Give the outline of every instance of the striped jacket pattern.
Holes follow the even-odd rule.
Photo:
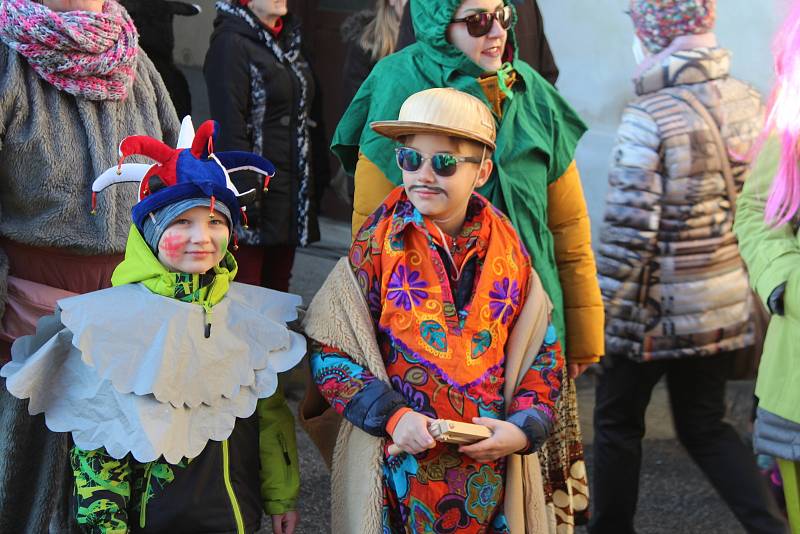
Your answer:
[[[749,320],[751,303],[747,277],[732,230],[733,217],[720,157],[710,125],[684,101],[676,97],[676,89],[688,90],[710,111],[725,142],[737,189],[741,189],[748,169],[747,155],[760,131],[763,113],[760,96],[753,88],[729,76],[730,53],[721,47],[679,51],[635,81],[638,97],[625,108],[613,150],[603,231],[597,257],[600,284],[606,310],[606,351],[641,361],[711,355],[752,345],[753,335]]]

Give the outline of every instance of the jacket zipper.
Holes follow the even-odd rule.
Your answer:
[[[229,462],[229,444],[228,440],[223,440],[222,445],[223,479],[233,512],[238,534],[245,534],[244,526],[242,517],[238,502],[233,489],[230,477]]]
[[[637,297],[638,303],[641,308],[645,308],[647,303],[647,299],[649,294],[650,284],[651,265],[649,261],[643,268],[640,276],[640,280],[639,291]]]
[[[461,277],[463,268],[474,252],[474,249],[472,249],[468,252],[463,261],[461,268],[457,266],[447,243],[446,237],[441,229],[438,225],[434,223],[435,227],[438,231],[443,244],[443,249],[444,249],[451,264],[456,273],[456,280],[459,281]]]

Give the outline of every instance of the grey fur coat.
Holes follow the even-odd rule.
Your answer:
[[[138,55],[136,80],[127,98],[120,102],[84,100],[59,91],[39,77],[17,53],[0,43],[0,237],[30,245],[63,248],[88,255],[118,253],[124,250],[128,228],[131,223],[130,209],[136,198],[135,185],[115,186],[100,195],[96,217],[91,215],[91,183],[102,171],[116,163],[118,142],[130,134],[145,134],[158,138],[173,146],[177,139],[179,124],[167,92],[159,75],[143,52]],[[41,416],[29,417],[26,403],[14,398],[6,391],[4,380],[0,382],[0,533],[21,533],[66,532],[70,511],[66,504],[72,489],[68,461],[69,435],[48,432]],[[0,318],[5,309],[8,263],[7,255],[0,249]]]
[[[159,75],[146,55],[140,51],[135,82],[126,99],[119,102],[86,100],[61,92],[38,76],[28,65],[24,58],[0,43],[0,236],[27,245],[62,248],[85,254],[109,254],[123,252],[131,219],[130,210],[136,199],[136,190],[133,184],[110,187],[99,196],[96,216],[91,215],[91,183],[100,173],[117,162],[118,143],[127,135],[142,134],[160,138],[173,147],[177,139],[179,125],[172,103]],[[0,318],[5,308],[8,259],[0,249]]]

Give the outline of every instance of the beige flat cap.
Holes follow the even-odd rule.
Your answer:
[[[472,140],[482,143],[494,150],[496,133],[494,117],[488,107],[478,98],[452,88],[432,88],[413,94],[406,99],[399,112],[398,120],[372,122],[370,126],[376,133],[394,139],[408,135],[427,133],[444,135]]]

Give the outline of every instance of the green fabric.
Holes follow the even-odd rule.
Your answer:
[[[70,453],[70,462],[74,478],[77,509],[75,517],[83,532],[98,534],[123,534],[127,532],[128,520],[127,510],[131,495],[131,467],[127,459],[117,460],[107,455],[103,449],[86,451],[74,446]]]
[[[264,504],[264,510],[267,515],[279,515],[295,509],[300,483],[299,464],[294,423],[294,418],[283,395],[280,384],[275,393],[269,398],[258,400],[257,411],[259,422],[259,436],[261,493]]]
[[[793,533],[800,533],[800,463],[786,460],[777,458],[783,485],[785,500],[790,526]]]
[[[554,88],[527,64],[516,58],[511,62],[519,77],[513,88],[514,98],[505,100],[502,121],[498,122],[497,148],[493,156],[495,167],[492,178],[478,191],[508,215],[531,255],[536,269],[555,306],[553,320],[563,340],[564,328],[562,293],[554,255],[552,235],[547,226],[547,186],[563,175],[574,158],[575,148],[586,127],[579,117]],[[417,43],[379,61],[359,90],[340,122],[334,135],[332,149],[348,172],[354,173],[359,151],[363,152],[394,184],[401,184],[401,174],[394,161],[393,142],[373,132],[368,126],[372,121],[397,119],[401,105],[409,95],[433,87],[452,87],[476,96],[491,107],[477,79],[483,70],[446,39],[446,30],[462,0],[440,0],[435,2],[413,2],[411,9]],[[514,32],[509,30],[509,40],[515,44]]]
[[[504,63],[501,68],[497,71],[497,75],[498,85],[501,91],[504,93],[507,98],[512,99],[514,98],[514,93],[508,85],[508,81],[509,77],[514,70],[512,63]]]
[[[86,532],[101,534],[124,534],[132,524],[142,528],[146,527],[146,511],[148,502],[161,490],[175,479],[175,469],[185,469],[191,461],[185,458],[175,465],[171,465],[162,458],[152,462],[142,463],[130,460],[127,456],[119,461],[111,456],[103,449],[85,450],[72,446],[70,458],[75,484],[75,493],[77,504],[76,520]]]
[[[765,145],[738,199],[734,229],[739,242],[740,253],[747,265],[752,286],[765,304],[774,289],[783,283],[787,283],[784,296],[785,316],[772,316],[765,341],[764,350],[759,368],[756,389],[760,407],[781,417],[800,424],[800,336],[800,242],[791,224],[773,228],[764,221],[764,209],[773,179],[778,167],[780,146],[777,139],[770,139]]]
[[[134,501],[131,507],[138,515],[138,525],[143,529],[146,525],[146,514],[149,501],[175,479],[175,470],[184,469],[190,464],[190,459],[184,458],[177,464],[171,465],[162,457],[154,461],[143,463],[133,462],[134,474]]]

